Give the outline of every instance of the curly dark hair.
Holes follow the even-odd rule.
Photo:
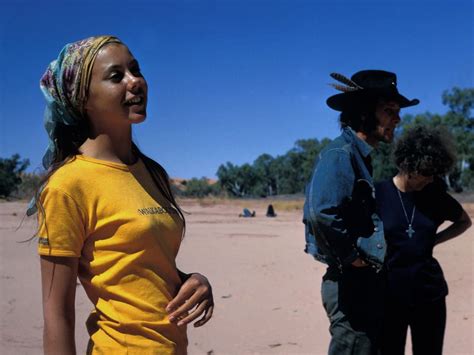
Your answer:
[[[446,174],[453,166],[456,160],[456,154],[452,136],[447,130],[438,128],[433,128],[425,126],[416,126],[407,130],[397,142],[393,154],[395,163],[401,172],[411,174],[418,174],[426,176],[441,175]]]

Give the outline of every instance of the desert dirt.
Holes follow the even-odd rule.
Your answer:
[[[325,267],[304,253],[304,230],[300,210],[276,210],[278,218],[265,218],[266,205],[272,201],[248,201],[236,203],[213,203],[201,204],[195,201],[184,201],[184,209],[191,213],[187,218],[187,232],[177,260],[178,267],[186,272],[199,271],[208,277],[212,284],[216,306],[212,320],[202,328],[188,327],[189,354],[325,354],[329,343],[328,320],[321,304],[320,285]],[[23,202],[0,202],[0,256],[1,354],[42,354],[42,313],[40,283],[39,258],[36,253],[36,242],[17,243],[32,236],[36,225],[34,220],[25,220],[19,228],[26,206]],[[474,227],[457,239],[436,247],[435,254],[442,266],[451,291],[447,299],[448,317],[444,350],[444,354],[474,354],[473,301],[473,253]],[[84,354],[88,338],[84,323],[92,305],[79,284],[76,299],[76,341],[78,354]],[[243,205],[256,212],[256,218],[239,218]],[[473,218],[473,205],[465,205]]]

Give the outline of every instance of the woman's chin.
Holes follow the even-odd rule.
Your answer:
[[[130,123],[135,124],[141,123],[145,121],[146,119],[146,113],[142,113],[144,114],[134,114],[129,116],[129,119]]]

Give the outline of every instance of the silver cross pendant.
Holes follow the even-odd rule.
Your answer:
[[[413,238],[412,237],[415,232],[415,230],[413,229],[411,224],[409,224],[409,228],[407,230],[406,228],[407,235],[408,233],[409,238]]]

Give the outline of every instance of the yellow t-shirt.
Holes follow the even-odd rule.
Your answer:
[[[39,217],[39,255],[79,257],[79,278],[95,309],[87,319],[87,327],[91,338],[92,354],[185,354],[187,345],[186,330],[169,322],[165,308],[168,303],[176,294],[181,284],[175,262],[182,236],[183,224],[177,213],[159,192],[142,161],[129,166],[78,155],[55,172],[41,194],[40,200],[44,208],[45,218]]]

